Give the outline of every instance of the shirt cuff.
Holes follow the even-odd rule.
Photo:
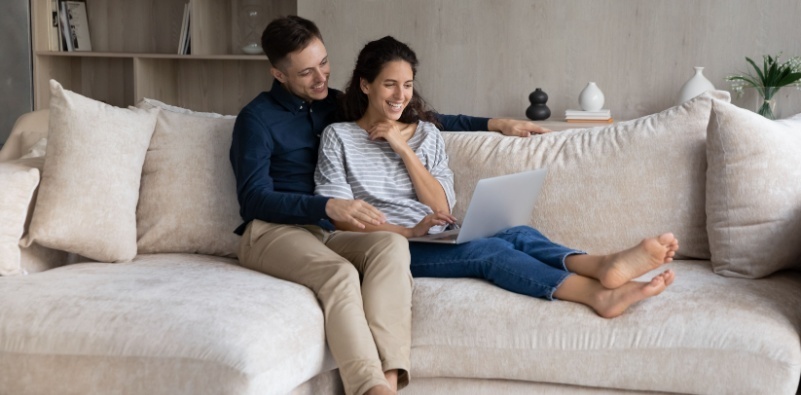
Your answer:
[[[311,203],[310,208],[310,216],[318,221],[321,220],[331,220],[326,213],[325,207],[329,199],[331,198],[323,196],[314,196]]]

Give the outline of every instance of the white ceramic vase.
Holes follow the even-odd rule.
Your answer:
[[[715,89],[714,85],[703,75],[703,67],[698,67],[694,67],[695,73],[680,89],[677,106],[707,91]]]
[[[605,98],[603,93],[595,82],[589,82],[581,92],[579,98],[579,102],[580,108],[584,111],[597,111],[602,109],[604,104]]]

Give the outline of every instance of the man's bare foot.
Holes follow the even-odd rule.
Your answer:
[[[399,374],[397,369],[395,369],[384,372],[385,378],[386,378],[391,390],[395,392],[397,392],[397,388],[398,378]]]
[[[666,233],[656,237],[642,240],[637,246],[623,251],[605,256],[602,261],[598,275],[598,279],[605,288],[614,289],[622,286],[632,280],[664,264],[671,262],[679,246],[678,241],[672,233]]]
[[[396,395],[397,393],[390,388],[384,385],[378,385],[371,388],[365,392],[365,395]]]
[[[659,294],[672,284],[675,278],[675,273],[671,270],[668,270],[656,276],[649,282],[637,282],[631,281],[615,289],[609,289],[596,295],[596,300],[589,305],[595,310],[597,314],[605,318],[613,318],[622,314],[633,304],[640,301]]]

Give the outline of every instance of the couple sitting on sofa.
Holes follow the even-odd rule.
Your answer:
[[[507,135],[527,135],[546,131],[530,122],[443,115],[430,112],[413,86],[417,58],[411,48],[389,36],[369,43],[361,50],[350,83],[344,93],[327,88],[330,67],[320,33],[312,22],[295,16],[273,20],[263,32],[263,45],[275,80],[271,91],[260,94],[240,112],[235,124],[231,153],[242,217],[246,221],[237,231],[243,235],[238,258],[243,266],[310,287],[321,303],[325,319],[326,339],[339,367],[347,394],[393,393],[409,382],[412,277],[473,277],[485,279],[507,290],[540,298],[568,300],[588,305],[603,317],[620,316],[631,304],[662,292],[675,278],[669,269],[647,282],[630,281],[672,260],[679,243],[670,233],[647,239],[631,249],[605,256],[595,256],[557,245],[530,227],[511,228],[492,237],[458,245],[409,244],[406,238],[434,232],[457,220],[450,213],[454,203],[453,178],[438,128],[446,130],[498,130]]]

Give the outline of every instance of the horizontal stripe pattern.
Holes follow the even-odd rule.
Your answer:
[[[406,227],[413,227],[426,215],[433,212],[429,207],[418,201],[410,176],[400,156],[392,150],[388,142],[383,140],[371,142],[366,131],[353,122],[331,124],[322,133],[317,168],[315,174],[315,194],[344,199],[361,199],[377,208],[385,214],[389,223]],[[437,128],[432,123],[420,122],[408,143],[422,163],[443,187],[450,207],[455,204],[455,195],[453,183],[453,173],[449,168],[443,140]],[[442,230],[432,228],[431,232],[434,233]]]

